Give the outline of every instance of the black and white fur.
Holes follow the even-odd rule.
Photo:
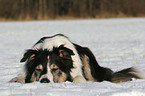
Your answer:
[[[39,81],[43,83],[56,82],[62,82],[69,81],[75,83],[86,83],[86,81],[92,81],[96,82],[107,81],[114,82],[114,83],[130,81],[133,77],[138,79],[142,78],[139,73],[135,68],[129,68],[122,70],[118,72],[113,72],[111,69],[107,68],[101,67],[96,60],[95,56],[93,54],[87,47],[83,47],[79,45],[73,43],[65,36],[61,34],[58,34],[50,37],[44,37],[39,40],[32,48],[32,49],[27,50],[24,56],[21,60],[21,62],[25,62],[25,66],[24,66],[23,70],[19,76],[12,79],[10,82],[30,83],[30,82]]]

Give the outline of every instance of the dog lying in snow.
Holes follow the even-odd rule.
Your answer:
[[[20,62],[25,62],[25,65],[22,71],[19,75],[11,80],[9,81],[11,82],[28,83],[36,81],[43,83],[56,82],[54,83],[69,81],[75,83],[86,83],[86,81],[92,81],[97,82],[108,81],[116,83],[129,81],[133,78],[140,79],[142,78],[139,73],[135,68],[128,68],[117,72],[113,72],[111,69],[103,67],[100,66],[96,60],[96,59],[92,52],[87,47],[83,47],[74,43],[71,42],[67,37],[62,34],[58,34],[50,37],[44,37],[39,40],[32,48],[27,50],[24,55]]]

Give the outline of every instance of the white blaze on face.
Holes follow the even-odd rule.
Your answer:
[[[39,80],[40,82],[43,78],[47,78],[49,81],[50,79],[50,83],[53,83],[53,76],[50,70],[49,65],[50,65],[49,62],[49,55],[48,57],[47,69],[47,73],[41,76]]]

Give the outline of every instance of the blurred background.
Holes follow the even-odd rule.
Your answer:
[[[82,19],[93,18],[101,18],[127,17],[145,17],[145,0],[0,0],[0,19],[1,21],[10,20],[39,20],[66,19],[77,19],[84,18]]]

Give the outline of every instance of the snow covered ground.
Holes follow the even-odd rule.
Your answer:
[[[98,61],[101,66],[108,67],[115,71],[121,70],[121,69],[133,66],[137,67],[140,70],[145,72],[145,18],[126,18],[122,19],[109,19],[87,20],[76,20],[44,21],[38,21],[16,22],[0,22],[0,81],[0,96],[145,96],[145,79],[135,80],[130,82],[114,84],[106,81],[104,82],[89,82],[86,84],[73,84],[68,82],[62,83],[54,83],[42,84],[38,82],[30,83],[31,84],[8,83],[11,78],[15,77],[23,65],[18,62],[22,57],[25,50],[29,48],[39,39],[44,36],[50,36],[55,34],[60,33],[67,35],[70,39],[70,40],[83,46],[86,46],[90,48],[96,57]]]

